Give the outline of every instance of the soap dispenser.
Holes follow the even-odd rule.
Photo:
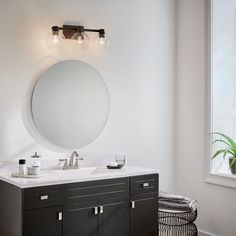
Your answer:
[[[41,156],[36,153],[38,152],[35,152],[35,154],[31,156],[31,162],[30,160],[31,166],[32,167],[39,167],[40,170],[41,166]]]

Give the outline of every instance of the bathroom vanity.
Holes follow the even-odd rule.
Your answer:
[[[37,180],[26,180],[13,178],[9,176],[0,176],[0,232],[1,236],[130,236],[158,236],[158,182],[159,176],[157,171],[140,168],[129,168],[121,170],[100,170],[87,168],[87,170],[51,171],[45,179]]]
[[[78,169],[62,170],[46,170],[45,177],[34,179],[13,178],[10,171],[4,174],[0,173],[0,236],[158,236],[158,182],[159,176],[157,171],[142,168],[126,167],[119,170],[109,170],[104,167],[88,167],[80,168],[79,163],[75,164],[72,159],[69,166]],[[35,141],[50,150],[58,152],[69,153],[87,145],[99,136],[107,123],[110,107],[110,101],[108,89],[100,74],[91,66],[81,61],[69,60],[56,63],[48,68],[38,77],[33,79],[27,95],[25,105],[22,113],[25,126]]]

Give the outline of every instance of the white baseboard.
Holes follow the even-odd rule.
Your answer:
[[[217,236],[210,233],[199,230],[198,235],[199,236]]]

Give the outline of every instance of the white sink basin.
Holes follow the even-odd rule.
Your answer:
[[[97,167],[85,167],[77,169],[59,170],[50,170],[46,171],[47,175],[53,176],[57,176],[57,178],[62,179],[75,179],[83,177],[87,177],[91,175],[95,171]]]
[[[82,167],[78,169],[58,170],[50,170],[46,171],[47,175],[56,177],[59,179],[74,179],[89,178],[90,176],[97,175],[112,175],[120,173],[128,172],[133,170],[132,168],[114,169],[108,169],[105,167]]]

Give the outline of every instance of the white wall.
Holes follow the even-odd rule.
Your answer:
[[[55,155],[39,146],[29,136],[23,124],[21,116],[21,107],[27,87],[34,76],[56,61],[68,59],[79,59],[92,65],[101,73],[109,89],[111,98],[111,111],[108,123],[100,137],[87,147],[80,150],[81,154],[111,154],[119,152],[127,154],[129,164],[142,165],[159,168],[161,172],[161,189],[170,190],[173,179],[172,163],[174,147],[174,118],[175,54],[175,0],[122,0],[116,1],[102,0],[98,1],[66,0],[51,1],[45,0],[10,0],[1,2],[0,15],[0,108],[0,160],[7,160],[22,157],[27,157],[32,151],[40,151],[44,157]],[[105,28],[110,36],[112,44],[110,50],[99,55],[91,51],[79,52],[68,49],[58,52],[48,49],[44,40],[52,25],[61,25],[70,21],[83,24],[87,27],[96,28]]]
[[[210,184],[204,183],[205,173],[206,158],[209,158],[205,150],[206,141],[205,132],[207,126],[206,113],[207,100],[206,97],[206,82],[208,78],[206,74],[207,58],[206,59],[207,51],[206,28],[207,24],[206,13],[206,4],[207,0],[178,0],[178,35],[177,39],[178,43],[178,55],[177,60],[178,64],[177,89],[177,149],[177,160],[178,166],[176,191],[179,193],[189,195],[199,201],[199,211],[198,222],[199,228],[207,232],[220,236],[236,236],[235,229],[236,207],[235,203],[236,195],[236,190]]]

